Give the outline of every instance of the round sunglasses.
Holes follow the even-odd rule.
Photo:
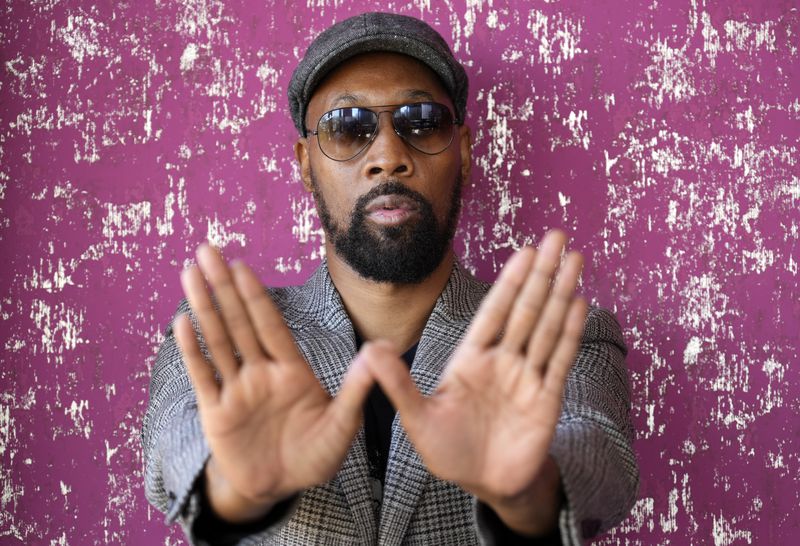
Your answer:
[[[414,149],[425,154],[432,155],[438,154],[447,149],[453,140],[456,126],[450,109],[445,105],[434,102],[420,102],[411,104],[364,107],[344,107],[331,110],[322,115],[317,124],[317,129],[308,133],[317,137],[320,149],[324,155],[335,161],[347,161],[354,158],[367,148],[377,136],[380,114],[390,111],[394,132]]]

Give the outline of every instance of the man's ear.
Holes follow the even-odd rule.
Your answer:
[[[297,162],[304,188],[308,192],[312,192],[313,188],[311,173],[311,168],[310,159],[308,151],[308,139],[304,137],[300,137],[294,145],[295,158]]]
[[[465,183],[468,181],[471,170],[472,137],[470,128],[464,123],[459,128],[459,140],[461,156],[461,169],[462,179]]]

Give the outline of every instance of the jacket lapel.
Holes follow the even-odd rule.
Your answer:
[[[484,285],[475,281],[456,264],[447,286],[437,301],[424,329],[411,370],[411,376],[423,396],[429,396],[435,391],[442,373],[454,350],[462,338],[478,304],[486,290]],[[407,435],[398,414],[394,421],[392,429],[392,440],[385,482],[385,487],[380,522],[378,543],[382,546],[397,545],[402,543],[412,516],[429,481],[433,479]]]
[[[303,296],[291,306],[298,311],[296,323],[291,324],[298,346],[326,391],[332,396],[338,394],[348,367],[355,355],[355,338],[352,325],[323,262],[321,266],[304,286]],[[357,531],[363,544],[375,544],[377,536],[377,520],[370,488],[366,447],[362,428],[357,435],[334,479],[334,483],[340,487],[352,512]],[[293,322],[289,316],[286,323]]]

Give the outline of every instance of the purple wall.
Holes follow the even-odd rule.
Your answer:
[[[489,280],[512,249],[537,239],[548,227],[564,226],[587,257],[584,292],[617,312],[629,343],[636,447],[642,469],[640,498],[630,518],[595,544],[787,544],[797,542],[800,498],[799,361],[800,168],[797,161],[800,131],[800,12],[795,1],[676,2],[477,1],[440,3],[422,0],[386,4],[403,13],[424,17],[448,39],[471,77],[469,119],[475,138],[475,165],[456,242],[465,264]],[[321,234],[312,201],[301,189],[290,151],[295,135],[287,113],[285,88],[298,57],[314,35],[333,21],[375,6],[374,2],[309,1],[306,9],[268,1],[100,2],[9,0],[1,7],[2,81],[0,88],[0,246],[4,262],[0,288],[0,544],[180,544],[180,531],[167,529],[143,496],[139,430],[146,405],[149,368],[181,293],[177,276],[199,242],[207,238],[255,266],[266,283],[293,284],[308,276],[320,259]]]

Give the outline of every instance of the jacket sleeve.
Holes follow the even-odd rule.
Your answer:
[[[559,466],[566,502],[559,516],[562,542],[566,545],[582,545],[584,541],[612,528],[626,517],[634,504],[638,493],[639,469],[632,449],[633,433],[630,417],[631,393],[624,359],[627,353],[619,325],[611,313],[601,308],[591,307],[586,320],[582,342],[566,383],[562,411],[550,451]]]
[[[174,317],[165,333],[165,338],[159,349],[151,375],[148,407],[143,421],[142,440],[144,458],[145,494],[150,503],[166,515],[167,522],[171,523],[180,519],[185,528],[190,527],[199,507],[199,499],[190,498],[195,481],[202,471],[209,456],[209,451],[201,430],[194,392],[173,333]],[[190,312],[188,302],[184,299],[180,304],[175,316]]]
[[[149,404],[144,418],[141,436],[144,458],[145,494],[149,502],[166,515],[166,523],[179,522],[191,544],[223,543],[218,538],[220,530],[227,538],[224,543],[236,544],[240,538],[254,534],[257,529],[253,525],[237,530],[236,526],[223,530],[205,525],[197,525],[199,515],[204,514],[203,518],[209,518],[207,503],[203,497],[202,480],[198,480],[210,455],[209,449],[202,432],[194,391],[173,333],[174,318],[165,332],[165,338],[159,349],[151,375]],[[264,519],[262,532],[270,532],[267,527],[280,526],[290,515],[297,502],[293,499],[278,506]],[[182,300],[174,317],[189,313],[197,333],[198,327],[187,301]],[[202,352],[208,357],[208,352],[202,338],[197,334]]]

